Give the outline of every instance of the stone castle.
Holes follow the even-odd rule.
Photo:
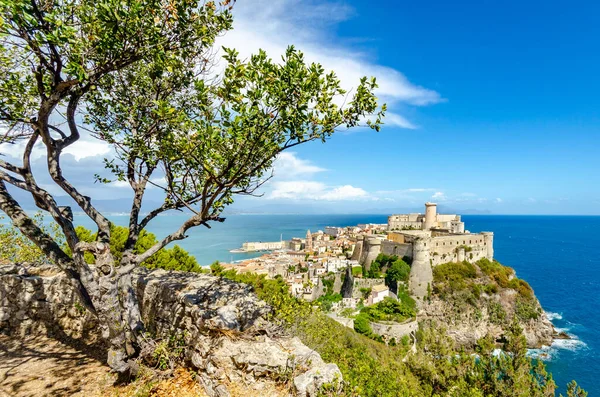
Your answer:
[[[471,233],[465,230],[464,224],[459,215],[437,214],[437,204],[427,202],[425,206],[425,214],[396,214],[388,217],[388,229],[387,236],[381,235],[365,236],[357,241],[352,258],[369,268],[373,260],[381,253],[412,259],[409,287],[411,294],[422,299],[427,295],[428,286],[433,282],[433,267],[442,263],[467,261],[474,262],[484,258],[493,260],[493,232]]]

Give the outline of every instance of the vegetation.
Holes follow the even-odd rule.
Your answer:
[[[222,60],[213,47],[216,38],[232,28],[232,1],[177,0],[168,4],[151,0],[66,0],[62,1],[0,0],[0,131],[0,144],[11,147],[11,157],[0,160],[0,208],[23,234],[74,281],[87,309],[96,314],[103,335],[110,335],[109,365],[121,374],[130,370],[128,360],[142,348],[144,327],[137,298],[128,292],[132,289],[132,271],[174,241],[185,239],[188,229],[223,221],[222,212],[236,196],[252,194],[268,179],[273,160],[284,150],[312,141],[326,142],[335,131],[364,124],[379,131],[386,105],[380,107],[374,94],[375,78],[360,78],[350,95],[343,89],[337,76],[315,63],[308,63],[297,49],[289,47],[281,59],[272,61],[263,50],[243,61],[235,50],[223,49]],[[62,155],[81,138],[84,130],[110,147],[103,167],[94,171],[97,183],[125,182],[131,189],[130,215],[122,250],[110,251],[111,235],[116,232],[93,198],[85,196],[63,172]],[[172,209],[188,214],[180,226],[141,252],[138,243],[149,223]],[[70,251],[35,223],[16,199],[24,194],[56,222]],[[82,240],[73,225],[73,209],[58,205],[54,192],[67,195],[94,224],[94,241]],[[31,155],[35,146],[42,144],[52,187],[38,185],[32,165]],[[154,186],[164,194],[162,202],[142,215],[142,202],[149,186]],[[90,254],[99,273],[88,265]],[[23,193],[14,196],[7,184]],[[105,302],[118,302],[117,308]]]
[[[398,291],[398,282],[408,283],[409,279],[410,271],[410,265],[403,260],[396,257],[391,257],[393,260],[389,266],[386,272],[385,277],[385,283],[389,286],[392,291]]]
[[[404,299],[398,300],[388,297],[384,298],[384,300],[374,305],[365,307],[360,311],[360,315],[363,315],[371,321],[385,321],[402,322],[408,319],[414,318],[416,314],[416,306],[415,301],[406,294]]]
[[[345,383],[341,396],[374,396],[457,397],[518,396],[545,397],[554,396],[555,385],[542,362],[535,362],[526,356],[526,344],[520,328],[516,323],[510,324],[503,349],[509,354],[493,355],[494,341],[489,338],[482,338],[478,344],[478,353],[476,357],[456,348],[453,342],[445,333],[444,327],[433,327],[420,330],[417,335],[417,353],[409,353],[408,339],[394,345],[386,345],[370,339],[374,336],[366,318],[362,314],[355,318],[355,326],[363,335],[339,324],[308,303],[291,297],[283,279],[268,280],[262,275],[238,274],[233,271],[226,271],[222,275],[236,281],[252,284],[257,294],[274,308],[272,319],[283,324],[306,344],[319,352],[325,361],[336,363],[342,372]],[[570,387],[568,397],[585,397],[576,385]],[[387,316],[383,313],[376,316]]]
[[[525,344],[517,324],[510,326],[504,349],[511,354],[493,355],[494,341],[489,338],[483,338],[477,343],[478,358],[456,348],[442,327],[434,327],[420,330],[417,335],[417,353],[409,353],[410,339],[404,338],[398,343],[381,344],[381,337],[373,334],[368,322],[375,321],[400,320],[414,315],[414,302],[403,289],[399,294],[399,302],[389,298],[369,308],[363,308],[355,320],[356,332],[335,322],[309,303],[291,296],[288,286],[282,278],[268,279],[264,276],[249,273],[239,274],[234,270],[226,270],[216,261],[211,267],[213,274],[252,285],[258,296],[274,308],[269,319],[282,325],[310,347],[318,351],[327,362],[334,362],[341,368],[345,382],[341,395],[346,396],[445,396],[449,397],[464,396],[523,396],[546,397],[554,395],[554,383],[541,362],[534,362],[525,356]],[[171,368],[182,356],[181,336],[174,337],[154,342],[150,364],[158,368]],[[573,382],[568,385],[567,397],[584,397],[588,395]],[[156,387],[153,377],[149,382],[148,391]]]
[[[6,218],[0,215],[0,263],[25,263],[46,264],[51,262],[49,258],[44,254],[42,250],[10,223],[6,224]],[[64,238],[59,228],[55,223],[51,223],[49,226],[44,224],[44,216],[41,212],[37,212],[32,218],[32,222],[38,226],[43,233],[50,235],[60,244],[64,244]]]
[[[194,257],[190,255],[178,245],[174,245],[171,249],[166,248],[159,251],[140,264],[150,269],[159,268],[167,270],[173,270],[193,272],[202,272],[202,267],[199,265]],[[110,250],[113,257],[120,260],[125,250],[128,232],[127,228],[111,224],[110,229],[111,233],[110,240]],[[135,254],[143,254],[158,242],[156,236],[152,233],[142,230],[134,248]],[[92,243],[97,240],[97,234],[79,225],[75,230],[80,241]],[[95,260],[93,255],[87,251],[85,258],[88,263],[93,264]],[[65,247],[65,252],[70,253],[69,247]]]
[[[363,275],[367,278],[382,278],[385,274],[386,285],[390,286],[394,292],[397,288],[398,282],[407,282],[410,271],[410,266],[406,260],[407,258],[400,259],[394,255],[390,256],[382,253],[381,252],[371,264],[368,271],[363,264]]]
[[[469,307],[476,308],[478,314],[484,307],[487,311],[491,322],[500,325],[507,326],[513,315],[520,321],[526,321],[539,318],[542,310],[534,296],[533,291],[527,282],[516,277],[513,269],[502,265],[496,261],[490,261],[486,259],[482,259],[473,264],[467,262],[455,263],[447,263],[436,266],[433,270],[434,281],[432,293],[455,306],[457,314],[468,312]],[[494,301],[487,302],[482,298],[482,294],[490,295],[499,293],[506,289],[513,289],[518,293],[510,305],[515,309],[508,313],[501,303]]]

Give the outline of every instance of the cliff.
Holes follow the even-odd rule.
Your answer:
[[[136,290],[140,302],[142,315],[148,331],[157,339],[168,339],[177,335],[183,339],[186,361],[198,371],[201,383],[209,396],[228,396],[227,384],[242,383],[258,391],[266,384],[286,379],[295,396],[316,396],[323,384],[335,384],[343,379],[337,365],[325,363],[318,353],[304,345],[298,338],[287,335],[269,321],[270,307],[253,293],[250,286],[210,275],[138,268],[135,272]],[[63,340],[75,340],[101,347],[95,317],[84,309],[65,276],[53,266],[26,268],[14,265],[0,266],[0,332],[17,336],[38,334],[51,335]]]
[[[490,334],[497,342],[501,342],[510,324],[515,320],[522,327],[529,349],[551,344],[555,331],[529,285],[523,280],[517,278],[513,269],[503,266],[495,261],[481,260],[473,264],[467,262],[442,264],[433,268],[433,281],[429,294],[424,300],[419,313],[419,320],[421,324],[441,325],[447,328],[448,333],[460,346],[473,347],[479,338]]]

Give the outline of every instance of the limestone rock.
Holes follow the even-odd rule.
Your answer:
[[[326,364],[325,365],[312,369],[294,378],[294,383],[298,397],[312,397],[317,396],[324,385],[326,385],[334,391],[339,391],[342,377],[342,375],[336,364]]]
[[[470,305],[459,308],[455,307],[450,303],[433,296],[430,301],[424,301],[418,315],[420,323],[433,323],[447,327],[447,333],[455,340],[458,345],[469,347],[475,346],[477,340],[487,335],[491,335],[498,340],[505,332],[505,328],[491,320],[490,315],[486,306],[485,302],[495,302],[501,305],[509,319],[513,317],[515,308],[514,300],[515,296],[514,291],[507,290],[491,296],[483,294],[480,299],[481,307],[476,308]],[[520,322],[526,340],[528,348],[539,348],[543,345],[551,345],[554,333],[554,328],[536,300],[541,313],[537,319],[532,319],[526,322]]]
[[[342,377],[337,365],[325,363],[318,353],[305,346],[297,337],[267,337],[280,329],[265,319],[271,308],[254,294],[249,286],[209,275],[139,268],[134,271],[134,283],[140,304],[140,310],[147,330],[157,337],[162,338],[176,334],[183,335],[186,346],[185,356],[190,363],[200,371],[200,380],[210,397],[228,397],[227,382],[243,382],[258,390],[292,373],[300,396],[314,396],[322,385],[340,381]],[[25,269],[17,265],[0,265],[0,331],[20,335],[40,333],[60,335],[90,343],[99,340],[96,318],[84,308],[70,282],[63,273],[54,268],[32,266]],[[109,355],[110,361],[121,362],[123,357]]]

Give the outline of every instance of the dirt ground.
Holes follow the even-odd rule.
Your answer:
[[[103,395],[102,390],[114,383],[114,377],[101,361],[102,352],[84,349],[80,345],[76,348],[46,337],[41,337],[18,339],[0,335],[0,397],[33,396],[82,396],[90,397]]]
[[[19,339],[0,334],[0,397],[64,396],[91,397],[128,397],[137,396],[160,397],[207,397],[206,393],[188,369],[178,368],[172,376],[163,380],[150,376],[142,376],[128,384],[115,386],[116,377],[103,362],[105,352],[92,349],[83,345],[71,345],[57,340],[42,336]],[[250,389],[244,385],[228,383],[227,387],[233,397],[277,397],[291,394],[285,386],[269,383],[259,390]]]

